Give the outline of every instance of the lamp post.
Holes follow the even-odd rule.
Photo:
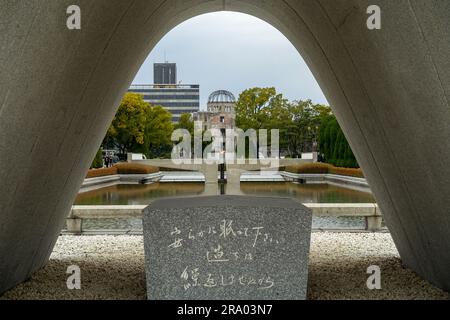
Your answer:
[[[218,180],[222,183],[224,183],[226,182],[225,175],[225,161],[224,157],[225,155],[225,151],[222,150],[220,153],[220,162],[219,166],[220,176],[220,180]]]
[[[225,190],[225,185],[227,181],[226,182],[225,175],[225,161],[224,157],[225,155],[225,151],[222,150],[220,153],[220,161],[219,165],[220,177],[219,181],[220,189],[220,195],[225,195],[226,191]]]

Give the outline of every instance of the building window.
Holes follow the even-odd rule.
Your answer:
[[[225,123],[225,118],[226,117],[222,116],[220,118],[220,123]]]

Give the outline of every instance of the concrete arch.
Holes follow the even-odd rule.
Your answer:
[[[405,264],[439,287],[450,290],[450,214],[450,167],[447,162],[450,157],[450,59],[450,2],[443,0],[342,0],[336,1],[316,0],[80,0],[1,0],[0,6],[0,293],[23,281],[46,263],[78,189],[120,101],[141,64],[158,40],[175,25],[198,14],[221,10],[244,12],[266,20],[287,36],[304,57],[333,107],[375,194]],[[370,31],[366,28],[367,6],[378,3],[382,10],[382,30]],[[77,3],[82,11],[82,29],[78,31],[66,29],[66,8]]]

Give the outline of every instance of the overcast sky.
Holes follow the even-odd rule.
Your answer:
[[[328,104],[321,90],[307,66],[300,55],[290,42],[276,29],[267,23],[257,18],[245,14],[229,12],[218,12],[202,15],[188,20],[174,28],[161,40],[148,57],[135,78],[133,84],[153,84],[153,63],[166,61],[177,63],[178,75],[178,80],[185,84],[200,84],[201,108],[205,108],[207,98],[211,92],[221,89],[228,90],[237,96],[247,88],[258,86],[262,87],[273,86],[289,100],[310,99],[317,103]]]

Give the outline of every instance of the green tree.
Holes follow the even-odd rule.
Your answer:
[[[120,153],[124,155],[129,152],[137,152],[145,154],[149,157],[166,157],[170,154],[171,146],[171,135],[173,131],[172,114],[161,106],[153,106],[144,101],[143,95],[134,93],[127,93],[123,98],[115,117],[104,140],[108,145],[112,144],[119,149]]]
[[[124,155],[128,152],[133,152],[144,145],[144,140],[146,125],[147,123],[146,118],[150,107],[148,103],[144,101],[143,95],[132,93],[127,93],[123,98],[115,117],[107,133],[105,140],[112,142],[119,150],[122,155]]]
[[[329,115],[323,122],[320,128],[319,139],[320,151],[324,156],[324,161],[339,167],[344,167],[355,168],[359,167],[358,163],[344,134],[340,127],[336,118],[334,115]]]
[[[275,88],[260,88],[256,87],[245,90],[239,96],[236,106],[236,125],[245,131],[251,129],[258,131],[261,129],[265,129],[269,130],[276,129],[280,130],[280,149],[286,144],[285,137],[286,136],[285,131],[290,120],[289,116],[288,101],[282,95],[277,93]]]
[[[236,106],[236,125],[243,130],[253,129],[257,130],[264,129],[280,129],[280,148],[283,154],[293,157],[298,157],[302,153],[320,150],[324,155],[327,161],[337,166],[358,167],[356,160],[350,147],[329,106],[318,104],[314,104],[311,100],[290,102],[277,92],[275,88],[255,88],[246,89],[239,96]]]
[[[325,105],[315,104],[310,100],[304,101],[295,101],[289,105],[290,121],[287,122],[286,127],[286,137],[288,154],[294,157],[300,156],[304,152],[310,152],[315,151],[317,142],[319,135],[319,130],[322,123],[331,114],[331,108]]]
[[[175,129],[185,129],[189,131],[192,137],[194,133],[194,122],[191,114],[187,113],[181,115],[179,122],[175,125]]]
[[[238,127],[244,130],[253,129],[279,129],[283,121],[287,120],[288,114],[288,105],[287,100],[283,98],[282,94],[278,94],[275,88],[260,88],[256,87],[245,90],[239,96],[236,106],[236,123]]]
[[[100,148],[97,153],[95,157],[91,166],[91,169],[94,168],[96,169],[103,168],[103,155],[102,148]]]
[[[183,129],[188,130],[188,131],[191,136],[191,150],[193,151],[195,147],[195,141],[194,139],[195,131],[194,121],[191,113],[185,113],[180,116],[179,122],[175,125],[175,129]],[[205,132],[202,127],[197,133],[200,137],[204,136]],[[206,142],[202,141],[202,150],[204,150],[209,143],[210,142]]]
[[[174,129],[174,126],[172,122],[172,114],[161,106],[150,106],[146,116],[146,120],[144,134],[144,141],[142,151],[144,153],[150,158],[161,157],[169,157],[172,145],[171,140],[171,135]]]

